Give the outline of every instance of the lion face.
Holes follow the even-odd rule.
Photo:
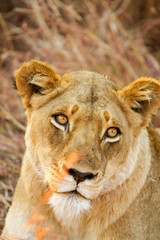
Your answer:
[[[144,91],[147,94],[146,90],[142,89],[141,94],[136,91],[136,85],[128,89],[120,89],[106,77],[102,75],[85,71],[74,72],[61,77],[55,73],[53,69],[42,63],[37,61],[32,61],[28,64],[23,65],[16,75],[16,79],[17,87],[25,105],[27,107],[28,123],[26,134],[26,153],[37,173],[42,179],[54,192],[48,202],[52,207],[57,218],[61,220],[64,216],[64,212],[69,212],[67,216],[69,218],[77,217],[82,211],[88,211],[92,206],[92,201],[102,195],[117,188],[120,185],[131,175],[135,167],[137,161],[139,137],[144,127],[149,120],[150,110],[155,111],[153,107],[147,107]],[[139,103],[142,97],[143,106]],[[72,207],[73,211],[66,211]],[[24,84],[27,78],[29,83]]]

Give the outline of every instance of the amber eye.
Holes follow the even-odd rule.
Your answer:
[[[117,136],[118,134],[118,130],[119,129],[115,128],[112,127],[108,129],[107,132],[107,136],[112,138]]]
[[[114,127],[110,127],[105,133],[103,139],[104,140],[107,138],[114,139],[115,137],[115,139],[119,136],[120,132],[120,130],[118,128]]]
[[[65,125],[68,123],[68,119],[67,116],[66,116],[62,114],[56,114],[58,115],[54,115],[54,118],[57,123],[61,125]]]

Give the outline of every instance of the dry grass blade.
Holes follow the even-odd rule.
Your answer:
[[[25,132],[26,128],[20,123],[8,112],[0,105],[0,108],[2,116],[3,117],[7,120],[14,124],[16,127],[24,132]]]

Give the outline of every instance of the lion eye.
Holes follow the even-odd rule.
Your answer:
[[[65,125],[68,123],[68,119],[67,116],[66,116],[62,114],[58,114],[60,115],[56,115],[54,116],[55,120],[58,124]]]
[[[116,137],[119,133],[117,128],[114,128],[112,127],[108,129],[106,133],[107,136],[111,138],[112,138]]]
[[[54,126],[64,131],[64,130],[68,132],[69,132],[69,122],[68,117],[63,114],[54,114],[53,116],[52,114],[51,122]]]
[[[108,139],[110,141],[115,142],[113,141],[118,141],[119,139],[120,132],[119,128],[114,127],[110,127],[105,133],[103,137],[103,140]]]

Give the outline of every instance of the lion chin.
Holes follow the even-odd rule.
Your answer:
[[[90,210],[91,206],[90,200],[85,198],[76,191],[71,191],[73,192],[61,193],[54,193],[50,198],[48,203],[53,209],[54,214],[58,221],[60,221],[63,225],[71,223],[73,223],[73,220],[77,220],[76,221],[81,217],[82,213],[87,212]]]

